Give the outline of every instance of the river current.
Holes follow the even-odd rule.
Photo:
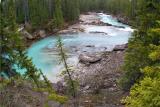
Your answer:
[[[60,35],[62,39],[64,46],[64,48],[68,56],[67,60],[69,64],[75,66],[78,62],[78,58],[79,54],[84,53],[91,53],[107,51],[111,51],[115,45],[118,45],[127,43],[133,31],[130,26],[123,24],[119,22],[114,18],[110,15],[99,13],[98,16],[102,22],[107,23],[113,25],[111,26],[104,26],[88,25],[84,25],[85,29],[86,30],[82,33],[68,34],[64,34]],[[37,42],[33,44],[30,47],[27,51],[27,55],[30,57],[37,68],[42,70],[42,71],[47,77],[50,81],[54,82],[58,81],[60,72],[63,68],[63,64],[59,62],[60,57],[59,57],[56,45],[57,37],[54,35],[50,36]],[[94,32],[104,32],[102,33],[92,33]]]

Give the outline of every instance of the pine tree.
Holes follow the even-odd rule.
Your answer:
[[[63,3],[64,3],[63,7],[64,17],[65,17],[67,21],[74,21],[78,19],[79,17],[80,12],[79,7],[79,0],[64,0]]]
[[[61,0],[55,0],[54,4],[55,3],[54,17],[54,22],[55,26],[60,28],[61,27],[62,27],[64,22],[63,17],[62,11],[61,8]]]
[[[0,47],[1,51],[0,60],[1,69],[0,71],[2,75],[6,78],[8,77],[9,78],[19,74],[18,71],[18,69],[24,69],[26,70],[25,74],[25,78],[26,77],[34,81],[37,86],[39,86],[39,81],[40,73],[38,69],[33,65],[31,59],[30,59],[26,56],[25,49],[25,44],[22,39],[17,27],[16,20],[15,11],[14,0],[10,0],[9,5],[10,6],[8,11],[9,13],[9,17],[7,17],[4,15],[4,11],[1,4],[1,14],[2,12],[0,19],[1,17],[0,26],[1,30],[0,35],[1,35],[0,42],[1,43]],[[16,67],[15,69],[15,65],[19,68],[17,69]]]
[[[151,51],[150,46],[150,44],[157,45],[159,45],[160,37],[156,34],[150,34],[151,31],[149,31],[157,26],[157,21],[160,17],[160,9],[159,7],[160,3],[159,1],[155,1],[149,0],[144,2],[146,3],[142,5],[141,10],[139,10],[139,14],[138,17],[141,21],[140,23],[139,21],[138,32],[137,30],[131,39],[130,38],[128,49],[126,53],[124,68],[125,73],[122,79],[121,80],[122,87],[125,89],[129,89],[134,83],[139,81],[143,76],[143,74],[140,70],[140,69],[152,64],[153,63],[154,63],[148,56]]]
[[[160,43],[158,46],[154,45],[150,45],[152,51],[149,55],[149,59],[150,57],[154,63],[154,64],[150,66],[146,66],[145,68],[140,71],[143,72],[144,76],[144,77],[140,82],[140,83],[135,84],[131,89],[130,96],[129,96],[123,101],[126,103],[126,107],[158,107],[160,106],[160,89],[159,84],[160,86]],[[159,34],[160,36],[160,32],[158,31]]]
[[[68,76],[66,77],[68,78],[67,81],[68,85],[72,88],[68,91],[70,91],[72,96],[75,98],[76,98],[76,90],[75,83],[71,75],[71,72],[69,67],[67,63],[67,56],[65,52],[64,53],[63,44],[61,38],[59,37],[57,41],[57,47],[59,51],[59,56],[61,57],[60,61],[62,61],[64,65],[65,71],[64,70],[63,74]]]

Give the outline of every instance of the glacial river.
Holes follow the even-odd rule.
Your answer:
[[[133,31],[130,26],[123,24],[119,22],[114,18],[110,15],[102,14],[104,13],[99,13],[98,16],[102,22],[107,23],[112,25],[114,26],[104,26],[88,25],[84,25],[85,29],[86,30],[82,33],[69,34],[65,34],[61,35],[65,50],[68,55],[68,59],[67,60],[69,64],[75,66],[78,62],[78,58],[79,54],[88,52],[91,53],[99,52],[108,51],[112,50],[115,45],[118,45],[127,43]],[[27,55],[31,58],[32,58],[33,62],[37,68],[42,70],[42,71],[48,78],[50,81],[54,82],[58,81],[60,72],[63,68],[63,64],[60,63],[58,53],[56,46],[57,37],[54,35],[47,38],[41,40],[33,44],[32,45],[27,51]],[[102,33],[92,33],[94,32],[104,32]]]

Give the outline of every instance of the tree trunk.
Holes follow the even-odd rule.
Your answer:
[[[24,16],[24,21],[26,24],[29,20],[29,11],[28,0],[23,0],[23,4]]]

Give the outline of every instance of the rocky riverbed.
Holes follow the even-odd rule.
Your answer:
[[[119,25],[108,23],[106,21],[106,23],[102,21],[100,17],[98,16],[101,15],[105,15],[101,13],[97,14],[99,13],[89,12],[87,13],[89,14],[81,14],[79,18],[79,22],[70,26],[67,28],[63,30],[61,30],[57,33],[60,34],[70,34],[82,32],[85,32],[87,27],[89,26],[87,25],[96,26],[104,26],[102,27],[107,26],[111,26],[119,28],[125,28],[125,26],[123,24],[118,26]],[[118,16],[113,20],[117,20],[117,24],[118,22],[126,24],[130,23],[127,21],[129,20],[120,16]],[[105,32],[101,31],[92,31],[89,33],[100,33],[105,34]]]
[[[124,107],[124,105],[120,102],[122,98],[128,94],[128,93],[123,91],[118,85],[118,80],[121,76],[122,74],[121,67],[123,64],[124,60],[124,56],[127,45],[118,45],[113,51],[109,52],[97,53],[89,54],[87,53],[83,54],[79,57],[79,61],[78,66],[75,72],[72,73],[73,78],[78,80],[80,86],[77,95],[76,99],[69,99],[69,101],[65,104],[61,104],[57,102],[53,101],[49,101],[48,103],[49,107],[74,107],[72,102],[76,101],[78,104],[76,107]],[[29,82],[25,81],[21,81],[21,82],[17,80],[18,81],[15,81],[7,87],[4,91],[0,92],[0,98],[6,100],[10,100],[13,107],[44,107],[46,103],[49,100],[47,99],[48,93],[46,92],[37,92],[33,90],[33,84]],[[59,82],[53,84],[53,87],[57,93],[61,95],[65,95],[66,91],[66,87],[67,86],[63,85],[63,81],[59,81]],[[6,96],[6,95],[11,95],[7,97]]]
[[[78,107],[119,107],[123,106],[120,102],[121,98],[126,95],[126,92],[123,92],[118,85],[118,81],[122,74],[121,67],[123,64],[125,51],[127,47],[127,43],[130,36],[133,31],[133,29],[129,26],[119,22],[118,20],[110,15],[105,14],[101,13],[88,13],[80,16],[79,22],[70,26],[63,30],[57,32],[62,38],[64,44],[64,48],[69,57],[67,60],[68,63],[73,65],[74,69],[72,73],[73,78],[78,81],[79,85],[79,89],[77,94],[77,98],[79,105]],[[28,49],[28,56],[33,58],[33,62],[37,68],[41,69],[51,82],[53,82],[53,86],[57,93],[66,95],[66,86],[63,77],[57,77],[60,73],[63,68],[63,63],[59,64],[58,59],[59,57],[57,51],[56,44],[56,40],[57,40],[55,35],[51,36],[53,37],[49,37],[35,43]],[[57,104],[52,107],[72,107],[73,101],[76,99],[72,99],[67,104],[63,105]],[[41,30],[38,34],[40,38],[44,38],[45,31]]]
[[[79,57],[79,62],[76,71],[72,73],[72,77],[74,77],[74,79],[78,80],[80,86],[79,89],[77,98],[79,105],[79,107],[89,107],[87,106],[96,107],[123,107],[123,103],[122,105],[120,101],[126,94],[127,96],[127,92],[125,92],[119,87],[118,82],[119,79],[122,75],[123,74],[121,68],[124,62],[124,56],[127,45],[119,45],[115,47],[113,51],[109,52],[98,53],[90,54],[89,53],[81,54]],[[55,87],[56,85],[57,92],[64,92],[65,90],[65,86],[63,86],[63,81],[59,81],[57,85],[54,84]],[[71,102],[68,104],[72,104],[72,100]]]
[[[127,48],[127,44],[123,44],[119,45],[116,45],[113,49],[112,51],[94,52],[96,53],[85,52],[81,53],[78,58],[78,63],[76,67],[74,72],[72,73],[72,77],[76,80],[78,80],[79,85],[79,89],[77,98],[79,105],[79,107],[121,107],[125,106],[121,103],[121,99],[128,94],[128,93],[124,91],[119,87],[118,82],[121,76],[123,75],[122,66],[124,62],[124,57],[125,51]],[[110,26],[112,25],[101,22],[99,18],[95,15],[98,15],[96,14],[91,13],[87,15],[81,15],[79,24],[76,24],[68,28],[68,30],[64,30],[58,33],[77,33],[86,30],[86,26],[90,25],[105,26]],[[55,88],[56,86],[57,92],[64,92],[65,88],[65,86],[63,86],[63,80],[59,81],[57,85],[55,84],[54,83]],[[107,33],[102,31],[103,32],[98,32],[96,31],[92,33],[99,34],[103,34],[107,35]],[[85,47],[94,48],[94,45],[88,45]],[[72,101],[67,104],[71,107],[72,107],[73,102]],[[124,28],[120,26],[119,28]],[[93,32],[88,32],[91,33]]]

